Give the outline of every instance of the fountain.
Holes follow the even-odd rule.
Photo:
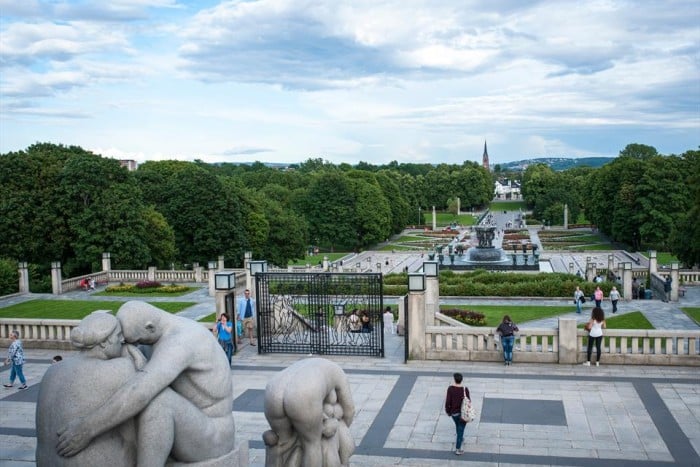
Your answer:
[[[509,261],[503,249],[492,244],[495,237],[495,226],[484,226],[480,225],[475,227],[476,234],[478,242],[478,246],[469,248],[466,253],[466,259],[461,260],[467,264],[476,264],[489,263],[486,265],[501,264],[508,264]]]

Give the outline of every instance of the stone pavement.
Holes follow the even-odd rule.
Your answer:
[[[410,465],[415,466],[471,465],[636,466],[700,465],[700,374],[696,367],[618,366],[584,367],[578,365],[518,364],[516,350],[514,366],[508,367],[489,362],[404,362],[402,337],[387,335],[386,358],[326,357],[339,363],[348,374],[357,410],[351,429],[357,448],[350,462],[354,466]],[[307,355],[258,355],[257,348],[245,344],[234,358],[234,409],[237,439],[250,441],[251,466],[264,466],[264,451],[261,435],[268,427],[262,411],[264,387],[276,372]],[[30,390],[0,389],[0,466],[14,467],[34,465],[35,433],[34,418],[38,384],[56,351],[28,349],[25,370]],[[479,413],[477,420],[467,426],[463,456],[454,455],[454,423],[443,411],[445,391],[455,370],[463,373]],[[623,313],[638,309],[664,327],[697,329],[697,325],[680,317],[677,305],[653,300],[625,303]],[[202,290],[176,300],[200,301],[182,314],[195,318],[214,312],[213,300]],[[459,302],[500,304],[554,304],[552,300],[460,299]],[[700,288],[689,288],[680,306],[700,306]],[[16,297],[0,301],[0,307],[28,298]],[[0,378],[7,381],[9,366],[0,367]],[[548,321],[542,320],[537,326],[547,326]],[[102,299],[87,294],[81,298]],[[71,352],[61,352],[68,359]],[[59,299],[79,297],[70,295]]]

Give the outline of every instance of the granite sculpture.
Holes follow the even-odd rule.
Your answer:
[[[320,358],[308,358],[300,361],[283,370],[268,383],[265,391],[264,414],[271,428],[263,434],[263,440],[266,446],[266,467],[335,467],[348,466],[350,458],[355,448],[355,444],[349,429],[354,416],[355,410],[349,384],[346,375],[336,363]]]
[[[132,374],[120,374],[101,370],[101,366],[86,357],[82,363],[86,368],[93,366],[93,377],[82,382],[85,392],[97,392],[97,388],[105,386],[113,388],[111,392],[103,390],[104,400],[81,404],[81,408],[73,417],[54,420],[50,414],[40,421],[54,428],[58,435],[57,443],[38,445],[37,452],[49,451],[54,445],[57,455],[64,459],[78,459],[83,452],[91,449],[98,438],[125,424],[132,427],[131,432],[135,440],[136,462],[129,465],[146,466],[181,465],[198,466],[240,465],[239,458],[235,456],[235,430],[232,409],[232,384],[230,368],[216,340],[206,328],[191,320],[167,313],[144,302],[132,301],[124,304],[116,315],[125,341],[130,344],[150,347],[149,356],[140,369],[136,364]],[[42,392],[58,392],[72,398],[63,387],[49,379],[45,388],[42,381]],[[102,460],[125,456],[113,445],[114,454],[104,456]],[[67,384],[65,376],[57,381]],[[98,465],[93,463],[80,463],[75,465]],[[63,371],[57,365],[55,372]]]

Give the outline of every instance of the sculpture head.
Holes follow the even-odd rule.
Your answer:
[[[101,312],[97,312],[89,315],[81,321],[79,325],[71,331],[71,342],[73,346],[81,350],[87,350],[96,349],[94,355],[99,358],[108,359],[115,358],[121,356],[123,338],[118,320],[112,314]]]
[[[131,344],[153,344],[157,342],[161,335],[160,322],[163,311],[147,303],[138,301],[130,301],[122,305],[117,313],[117,318],[121,326],[125,341]]]

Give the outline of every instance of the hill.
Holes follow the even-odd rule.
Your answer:
[[[575,158],[553,157],[547,157],[545,158],[536,158],[504,163],[500,164],[502,171],[516,171],[523,170],[533,164],[545,164],[549,166],[554,170],[561,171],[576,167],[585,166],[596,168],[600,167],[612,161],[615,157],[587,157]]]

